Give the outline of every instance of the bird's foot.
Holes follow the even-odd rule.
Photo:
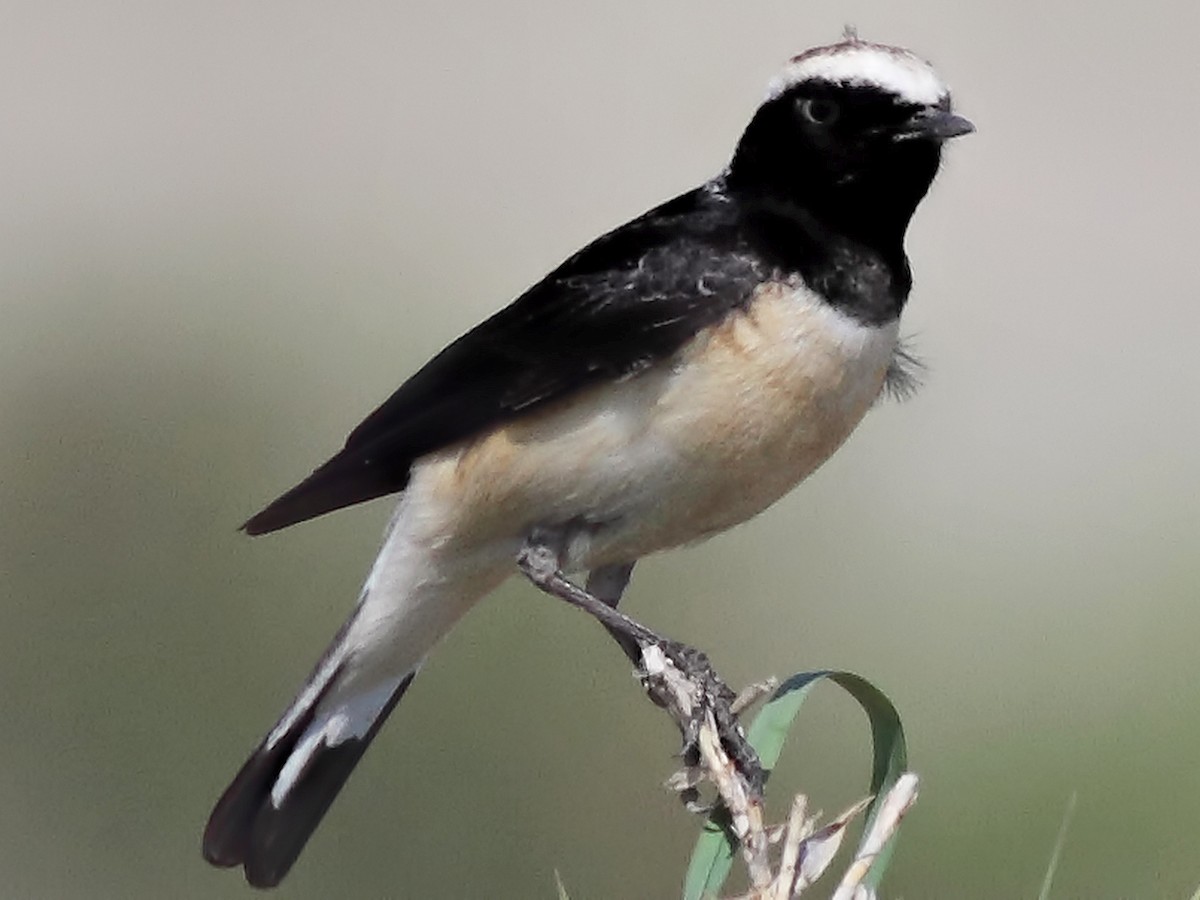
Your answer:
[[[680,755],[690,771],[701,765],[701,731],[710,720],[721,748],[746,783],[749,794],[756,799],[761,799],[765,780],[765,775],[757,754],[746,738],[744,730],[738,720],[739,698],[719,676],[704,653],[683,643],[664,639],[643,645],[643,666],[639,674],[648,694],[669,713],[680,729],[682,740]],[[687,805],[693,807],[698,799],[695,780],[684,774],[675,785]]]
[[[751,801],[761,802],[765,776],[757,754],[747,740],[737,716],[746,703],[734,693],[718,675],[704,653],[688,645],[665,638],[616,609],[615,603],[628,578],[628,566],[613,575],[619,587],[609,592],[611,602],[572,583],[560,569],[562,535],[544,530],[533,532],[517,556],[518,567],[540,589],[588,612],[608,629],[638,666],[638,675],[651,699],[668,712],[679,728],[682,736],[681,756],[689,770],[711,765],[712,759],[702,761],[705,730],[712,731],[711,740],[744,784],[744,792]],[[695,799],[695,782],[682,791],[685,803]],[[600,587],[606,579],[593,579],[592,587]]]

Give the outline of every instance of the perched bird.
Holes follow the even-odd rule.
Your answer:
[[[397,491],[401,497],[355,609],[293,702],[219,799],[203,837],[203,855],[216,866],[242,866],[251,885],[274,886],[286,875],[342,785],[436,643],[473,605],[516,571],[515,560],[534,541],[562,572],[589,572],[591,592],[615,606],[638,558],[704,538],[747,520],[784,495],[836,451],[900,369],[899,318],[913,283],[903,244],[907,225],[939,168],[943,142],[973,129],[952,110],[948,88],[927,63],[907,50],[848,37],[794,57],[771,83],[724,172],[588,244],[505,308],[437,354],[350,434],[343,450],[244,524],[249,535],[262,534]]]

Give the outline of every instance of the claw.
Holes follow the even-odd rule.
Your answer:
[[[771,677],[762,681],[749,685],[741,691],[731,705],[730,710],[735,716],[739,716],[763,698],[777,689],[779,683],[777,678]]]
[[[697,767],[689,767],[677,771],[666,780],[664,786],[670,790],[680,793],[698,786],[704,779],[704,771]]]
[[[708,712],[712,712],[721,743],[733,763],[746,779],[754,798],[762,799],[765,776],[756,752],[746,739],[745,733],[737,719],[734,706],[739,699],[717,674],[704,653],[686,645],[675,642],[664,642],[655,656],[655,664],[670,663],[697,688],[697,702],[684,722],[679,723],[682,735],[681,756],[689,766],[697,764],[699,755],[698,739],[701,726]]]

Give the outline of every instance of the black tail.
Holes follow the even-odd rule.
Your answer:
[[[285,877],[371,741],[415,676],[415,671],[394,682],[378,686],[329,710],[321,705],[342,673],[342,665],[327,657],[275,728],[252,754],[216,804],[203,835],[203,855],[208,862],[221,867],[243,866],[247,882],[258,888],[275,887]]]

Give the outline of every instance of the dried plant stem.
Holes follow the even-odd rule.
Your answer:
[[[821,828],[806,815],[808,804],[804,794],[794,797],[786,824],[769,828],[765,823],[761,793],[756,791],[725,750],[713,711],[702,703],[703,689],[679,670],[655,643],[642,646],[642,678],[648,691],[680,722],[700,712],[700,722],[695,739],[699,755],[695,764],[669,778],[668,786],[680,792],[692,810],[697,784],[710,781],[729,816],[729,827],[737,840],[749,879],[750,891],[737,900],[791,900],[823,875],[834,859],[849,823],[868,806],[870,798],[859,801]],[[902,817],[916,800],[918,778],[908,772],[889,790],[833,896],[837,900],[866,900],[875,894],[863,883],[873,863],[894,835]],[[765,692],[759,685],[742,696],[734,707],[739,712]],[[780,844],[777,862],[772,862],[772,844]]]

